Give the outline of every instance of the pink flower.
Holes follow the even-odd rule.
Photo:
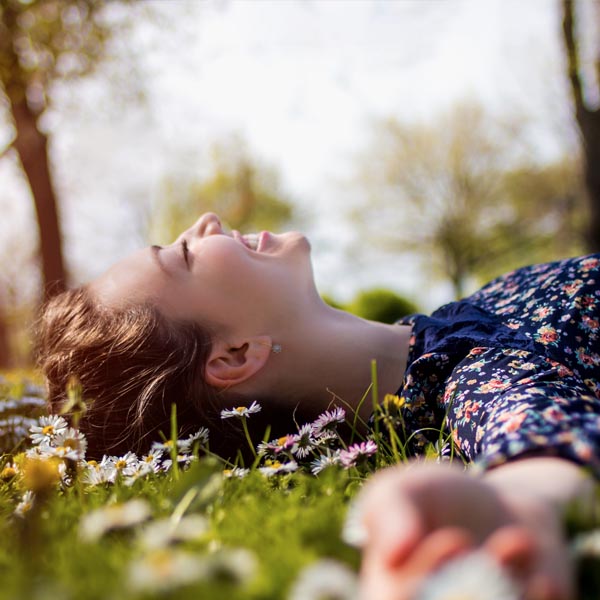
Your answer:
[[[351,445],[347,450],[343,450],[340,454],[340,462],[346,469],[357,465],[358,462],[376,453],[378,449],[376,443],[372,440],[367,440],[367,441]]]

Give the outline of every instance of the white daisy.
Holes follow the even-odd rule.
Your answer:
[[[181,468],[186,469],[194,462],[198,460],[196,456],[185,454],[177,454],[177,463]],[[172,459],[167,459],[161,462],[161,472],[168,472],[171,468],[173,463]]]
[[[416,600],[453,600],[457,598],[464,600],[521,600],[522,592],[514,581],[504,569],[485,552],[479,551],[462,556],[447,563],[426,580],[416,596]]]
[[[340,438],[337,432],[328,429],[324,429],[319,433],[314,436],[314,442],[317,447],[326,447],[324,448],[332,447],[339,444]]]
[[[305,424],[299,429],[298,434],[291,436],[293,441],[292,452],[294,454],[299,458],[305,458],[310,454],[315,445],[314,439],[312,435],[313,430],[311,424]]]
[[[76,461],[85,459],[85,453],[87,446],[87,441],[82,433],[73,428],[69,427],[56,435],[50,444],[44,443],[40,445],[40,450],[49,454]]]
[[[187,438],[183,440],[178,440],[177,444],[178,448],[181,452],[191,452],[195,444],[199,444],[201,446],[207,446],[209,439],[209,431],[206,427],[201,427],[196,433],[192,434]]]
[[[101,507],[86,514],[81,519],[79,525],[79,535],[82,540],[86,542],[95,542],[107,532],[116,529],[126,529],[139,524],[147,520],[151,515],[150,506],[145,500],[135,499],[124,503]]]
[[[225,469],[222,473],[225,478],[244,478],[250,471],[251,469],[238,467],[237,466],[230,469]]]
[[[28,448],[25,452],[25,456],[28,458],[48,458],[53,455],[48,452],[44,450],[44,446],[40,447],[41,446],[35,446]]]
[[[573,551],[578,555],[600,557],[600,527],[587,532],[577,535],[573,542]]]
[[[340,452],[341,451],[337,450],[332,453],[328,449],[325,454],[323,454],[316,459],[311,462],[311,471],[315,476],[327,467],[340,464]]]
[[[138,459],[135,453],[130,451],[120,457],[115,456],[103,457],[101,464],[102,467],[107,469],[109,480],[113,482],[120,476],[126,477],[131,476],[136,472],[138,465]]]
[[[231,409],[223,409],[220,414],[222,420],[231,417],[243,418],[247,418],[249,415],[257,413],[261,411],[261,406],[254,400],[249,407],[241,406]]]
[[[162,442],[153,442],[151,448],[151,452],[162,452],[170,454],[174,446],[173,441],[169,439]]]
[[[95,461],[88,461],[85,466],[83,471],[82,480],[84,484],[92,486],[100,485],[113,482],[112,477],[112,470],[101,463],[100,464]]]
[[[34,383],[30,381],[25,381],[24,386],[22,392],[23,396],[33,396],[41,398],[45,398],[46,392],[44,386]]]
[[[286,435],[268,442],[261,442],[257,447],[258,453],[262,455],[268,454],[275,456],[283,451],[290,450],[294,447],[294,436],[290,435]]]
[[[148,464],[142,461],[138,461],[134,467],[134,471],[124,478],[124,484],[129,487],[133,485],[138,479],[145,477],[151,473],[154,473],[152,467]]]
[[[19,517],[24,518],[27,513],[32,509],[35,502],[35,496],[31,490],[26,491],[21,500],[15,509],[14,514]]]
[[[38,425],[33,425],[29,428],[31,441],[34,445],[45,444],[50,444],[56,436],[65,432],[68,428],[68,422],[61,416],[51,415],[40,417]]]
[[[363,520],[364,507],[363,509],[364,500],[363,502],[364,494],[358,493],[349,503],[341,533],[341,538],[346,544],[360,549],[367,541],[368,537],[368,533]]]
[[[197,540],[206,534],[209,530],[209,525],[207,519],[201,515],[197,514],[185,515],[179,520],[174,522],[172,518],[167,518],[153,521],[146,525],[140,534],[140,541],[143,546],[148,549],[156,549],[168,546],[173,543]]]
[[[272,476],[276,474],[290,473],[297,470],[299,465],[294,461],[290,461],[286,463],[282,463],[278,461],[267,461],[264,467],[260,467],[258,470],[264,475],[268,477]]]
[[[452,452],[451,442],[449,441],[444,442],[438,439],[433,445],[433,449],[436,456],[436,462],[438,463],[448,461],[450,461]]]
[[[154,594],[158,591],[168,591],[182,586],[191,584],[204,576],[206,569],[206,562],[196,554],[180,550],[164,548],[149,553],[131,562],[129,566],[129,587],[137,591],[146,591]]]
[[[164,452],[162,449],[157,449],[155,450],[151,450],[147,454],[143,456],[140,462],[142,462],[150,466],[151,469],[157,474],[162,468],[162,460]]]
[[[26,437],[31,428],[35,426],[39,422],[35,419],[34,419],[20,415],[12,415],[0,420],[0,433],[4,436],[9,436],[15,439],[15,443]]]
[[[301,572],[290,590],[287,600],[358,600],[358,577],[349,567],[338,561],[330,559],[322,559],[310,565]]]
[[[220,581],[225,580],[240,585],[246,583],[253,578],[256,573],[258,566],[258,562],[255,555],[251,552],[243,548],[234,548],[232,549],[218,549],[213,553],[208,555],[205,565],[205,577]]]
[[[12,402],[13,406],[9,408],[33,408],[31,407],[39,408],[44,407],[48,404],[44,398],[35,396],[26,395]],[[3,408],[8,408],[7,406],[10,402],[6,402],[3,406]]]

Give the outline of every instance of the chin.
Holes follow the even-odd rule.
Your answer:
[[[290,236],[290,240],[293,245],[303,249],[304,250],[309,253],[311,252],[311,244],[308,238],[302,232],[293,231],[286,234]]]

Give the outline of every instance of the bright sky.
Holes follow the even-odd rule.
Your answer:
[[[409,121],[426,120],[463,98],[478,98],[493,111],[518,111],[531,119],[540,101],[547,112],[557,107],[565,113],[558,2],[547,0],[360,1],[330,0],[296,0],[205,2],[171,0],[153,4],[169,14],[171,24],[159,31],[137,30],[129,40],[130,47],[140,50],[147,97],[145,105],[129,104],[127,109],[111,109],[112,96],[93,82],[60,93],[56,111],[47,121],[49,129],[57,131],[52,149],[58,185],[65,200],[64,215],[70,264],[83,279],[96,274],[140,244],[140,217],[145,198],[153,197],[166,175],[200,171],[208,147],[219,138],[237,132],[243,135],[253,153],[280,170],[284,185],[307,216],[307,230],[313,242],[316,275],[320,290],[346,298],[360,287],[375,285],[389,286],[420,300],[426,309],[449,298],[449,288],[426,281],[414,260],[400,257],[379,259],[365,248],[361,266],[348,261],[344,248],[354,241],[341,213],[347,189],[340,183],[350,181],[355,169],[354,155],[364,149],[372,118],[390,116]],[[27,205],[26,189],[17,182],[15,166],[0,162],[0,188],[6,191],[0,202]],[[564,141],[555,123],[538,129],[540,156],[553,156]],[[27,226],[28,212],[15,208],[15,215],[0,228],[5,237]]]

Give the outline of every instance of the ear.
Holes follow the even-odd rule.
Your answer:
[[[255,337],[236,340],[215,340],[205,368],[205,380],[209,385],[221,389],[226,389],[248,380],[264,367],[271,353],[272,341],[269,336],[255,336]]]

